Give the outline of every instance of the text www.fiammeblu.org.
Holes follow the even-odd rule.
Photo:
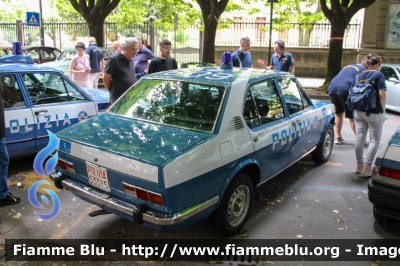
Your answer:
[[[168,244],[165,244],[160,255],[158,247],[147,247],[131,245],[133,246],[127,246],[123,245],[122,251],[122,255],[143,256],[147,258],[150,256],[160,256],[160,258],[167,257],[173,258],[174,255],[185,256],[246,256],[250,255],[255,256],[328,256],[335,259],[339,257],[340,251],[340,247],[318,247],[310,248],[305,246],[301,246],[297,244],[291,245],[286,244],[279,247],[246,247],[236,246],[233,244],[227,244],[225,248],[215,247],[182,247],[175,243],[170,254],[166,254]],[[344,249],[344,252],[355,252],[357,256],[387,256],[390,258],[396,258],[400,253],[400,248],[396,247],[368,247],[360,244],[354,249]]]

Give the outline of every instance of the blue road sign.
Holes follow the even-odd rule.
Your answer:
[[[26,12],[27,21],[27,25],[30,26],[40,26],[40,13],[34,12]]]

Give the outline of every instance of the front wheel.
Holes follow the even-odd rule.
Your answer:
[[[334,134],[333,127],[331,123],[329,123],[325,132],[325,133],[324,137],[322,141],[311,154],[312,159],[317,163],[323,163],[327,162],[329,158],[333,148],[334,138]]]
[[[248,216],[254,191],[252,182],[247,174],[241,171],[232,181],[228,187],[224,195],[218,208],[211,215],[209,219],[212,228],[218,233],[224,236],[231,236],[236,234],[243,228]]]

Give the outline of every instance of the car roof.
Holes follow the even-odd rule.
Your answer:
[[[74,51],[75,53],[76,49],[73,47],[69,47],[65,48],[61,51],[69,52]],[[98,47],[103,51],[110,51],[112,50],[108,48]]]
[[[245,68],[221,69],[217,67],[200,67],[198,68],[183,68],[176,70],[155,73],[144,76],[144,79],[164,79],[191,82],[196,81],[196,83],[212,84],[218,86],[230,86],[233,82],[247,79],[248,83],[252,83],[266,78],[282,77],[286,78],[295,76],[287,72],[270,70],[263,69]]]
[[[386,63],[382,63],[382,66],[388,66],[398,68],[400,67],[400,64],[396,64]]]
[[[0,64],[0,72],[2,73],[7,72],[36,71],[47,71],[63,73],[62,72],[56,68],[51,67],[43,65],[44,64],[25,64],[12,63],[8,64]]]

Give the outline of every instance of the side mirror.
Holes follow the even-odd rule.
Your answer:
[[[397,79],[393,77],[390,77],[389,80],[390,81],[397,83],[399,83],[400,81]]]

